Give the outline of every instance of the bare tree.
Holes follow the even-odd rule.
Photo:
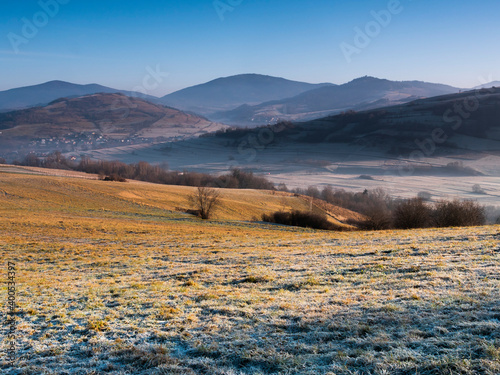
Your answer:
[[[195,193],[189,197],[191,203],[195,205],[200,214],[201,218],[205,220],[210,218],[215,210],[220,206],[220,200],[221,194],[219,190],[213,188],[205,187],[198,187]]]

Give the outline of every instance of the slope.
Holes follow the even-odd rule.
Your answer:
[[[88,211],[98,210],[116,215],[131,214],[151,215],[161,217],[175,213],[180,217],[192,217],[183,213],[194,208],[189,201],[189,196],[194,194],[197,189],[192,187],[160,185],[136,181],[129,181],[125,183],[113,183],[97,180],[97,176],[74,172],[51,170],[29,167],[16,167],[0,165],[0,201],[4,210],[30,206],[34,210],[42,209],[84,214]],[[248,221],[279,210],[308,210],[312,207],[313,212],[325,214],[332,223],[347,228],[353,227],[345,223],[350,220],[363,220],[363,215],[319,201],[311,203],[308,197],[302,196],[298,197],[288,193],[258,190],[221,189],[221,205],[216,214],[217,220],[244,220]]]
[[[158,138],[169,139],[196,136],[225,127],[224,125],[214,123],[195,115],[184,113],[178,110],[154,104],[141,99],[128,97],[122,94],[94,94],[81,97],[59,99],[44,107],[38,107],[0,114],[0,145],[4,153],[10,150],[39,150],[50,151],[50,148],[57,149],[63,148],[67,151],[101,148],[117,142],[141,142],[145,139],[154,139]],[[45,143],[51,140],[51,144]]]

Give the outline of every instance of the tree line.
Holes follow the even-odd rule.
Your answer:
[[[169,170],[167,162],[159,165],[153,165],[142,161],[137,163],[129,164],[118,161],[93,160],[87,157],[82,157],[78,163],[67,159],[61,152],[57,151],[43,158],[31,153],[13,164],[46,168],[72,170],[99,175],[101,180],[116,181],[124,181],[130,179],[154,183],[170,185],[178,185],[198,187],[208,186],[222,188],[247,189],[275,190],[274,184],[264,177],[256,175],[251,172],[235,168],[229,172],[220,176],[203,173],[183,171],[183,172]]]
[[[363,221],[349,222],[357,227],[368,230],[405,229],[436,227],[467,226],[479,226],[486,224],[486,208],[476,201],[468,200],[442,200],[432,203],[428,202],[422,195],[409,199],[400,199],[392,197],[384,189],[365,190],[361,192],[351,192],[340,189],[334,190],[330,185],[320,190],[316,187],[310,187],[306,189],[295,189],[290,192],[323,200],[333,205],[345,208],[363,214],[367,219]],[[281,189],[286,191],[286,187],[282,185]]]

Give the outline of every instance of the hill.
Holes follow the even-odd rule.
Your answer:
[[[407,81],[399,82],[371,77],[363,77],[342,85],[336,86],[331,85],[314,89],[286,99],[272,101],[253,106],[244,105],[232,110],[213,114],[210,118],[233,125],[257,125],[274,123],[280,120],[301,121],[314,119],[350,110],[365,110],[405,103],[418,99],[459,92],[458,88],[444,85],[415,81]]]
[[[208,116],[212,113],[217,111],[233,109],[244,104],[257,104],[267,101],[288,98],[312,89],[325,86],[332,86],[332,84],[312,84],[301,82],[287,80],[283,78],[254,74],[244,74],[234,76],[219,78],[209,82],[184,89],[168,95],[159,100],[163,104],[184,110],[191,111]]]
[[[423,157],[469,153],[481,154],[500,150],[500,128],[497,120],[500,115],[500,88],[477,90],[413,101],[407,104],[360,112],[352,112],[297,124],[282,132],[283,139],[293,143],[322,143],[345,144],[353,146],[361,145],[367,149],[380,151],[397,157],[401,155],[404,160],[416,159],[412,154],[415,150]]]
[[[65,97],[75,97],[92,94],[101,93],[119,93],[144,99],[154,101],[158,98],[140,93],[114,89],[102,85],[94,84],[81,85],[62,81],[51,81],[42,84],[12,89],[0,92],[0,112],[5,111],[21,109],[38,106],[43,106],[57,99]]]
[[[2,181],[9,188],[2,190],[4,196],[16,196],[16,203],[22,201],[26,204],[39,204],[42,197],[35,192],[50,189],[50,194],[47,199],[56,202],[64,202],[64,196],[68,191],[72,191],[72,202],[67,202],[62,205],[70,204],[77,208],[80,202],[90,202],[93,206],[108,209],[119,206],[126,210],[134,211],[139,207],[145,207],[159,212],[184,214],[187,210],[194,209],[188,198],[195,193],[196,188],[184,186],[170,186],[153,184],[131,180],[125,183],[108,183],[98,180],[96,176],[78,172],[59,170],[50,170],[42,168],[0,165],[0,173],[2,177]],[[247,220],[260,219],[263,214],[267,214],[280,210],[290,211],[295,210],[308,211],[312,208],[312,212],[326,215],[331,223],[349,229],[354,228],[346,222],[363,220],[363,215],[317,200],[312,203],[308,197],[298,196],[288,193],[259,190],[222,189],[221,194],[221,206],[216,213],[216,219],[221,220]]]
[[[499,226],[382,232],[333,232],[234,221],[202,221],[189,215],[169,211],[171,205],[182,204],[183,194],[168,187],[141,183],[110,183],[69,178],[0,173],[0,255],[16,287],[8,290],[15,301],[15,341],[18,355],[12,365],[5,355],[0,358],[1,373],[262,374],[349,375],[354,373],[422,374],[422,375],[498,374],[500,370]],[[267,209],[263,206],[278,199],[261,191],[258,198],[265,198],[264,204],[259,208],[253,192],[245,199],[242,195],[236,205],[228,199],[224,213],[241,215],[247,209]],[[1,289],[3,298],[7,298],[6,283]]]
[[[4,154],[15,151],[26,153],[31,150],[47,152],[52,150],[71,151],[78,151],[135,143],[146,143],[159,138],[170,139],[196,136],[220,129],[224,126],[192,114],[188,114],[175,109],[162,106],[137,98],[132,98],[118,93],[113,94],[95,94],[74,98],[61,98],[46,106],[33,108],[0,114],[0,146]]]

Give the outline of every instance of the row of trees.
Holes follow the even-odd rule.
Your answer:
[[[152,165],[146,162],[141,162],[133,164],[128,164],[117,161],[95,161],[84,156],[78,164],[64,157],[61,152],[57,151],[41,159],[36,154],[29,154],[20,162],[16,162],[16,164],[37,167],[74,170],[94,174],[100,175],[102,179],[116,181],[123,181],[127,179],[133,179],[147,182],[172,185],[195,186],[209,186],[223,188],[246,189],[253,189],[274,190],[274,184],[265,178],[243,170],[235,168],[228,173],[220,176],[216,176],[204,173],[169,171],[167,162],[160,165]]]
[[[486,221],[485,207],[474,201],[466,200],[442,200],[433,204],[429,203],[422,197],[418,197],[410,199],[395,199],[382,189],[367,190],[356,193],[343,190],[336,190],[328,186],[321,191],[315,187],[310,187],[306,189],[296,189],[291,191],[296,194],[300,194],[323,200],[329,203],[361,213],[367,217],[367,221],[351,223],[363,228],[371,230],[395,229],[406,229],[432,227],[467,226],[484,225]]]

